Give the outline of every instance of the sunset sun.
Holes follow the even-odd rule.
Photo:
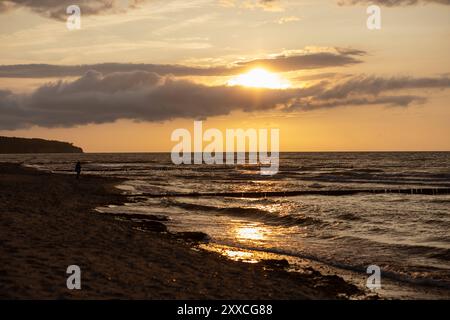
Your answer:
[[[260,68],[255,68],[228,81],[228,85],[233,86],[241,86],[257,88],[278,89],[285,89],[290,87],[290,83],[286,80],[274,73],[268,72],[267,70]]]

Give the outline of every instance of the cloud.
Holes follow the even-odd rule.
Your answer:
[[[378,5],[390,7],[399,6],[408,6],[422,4],[435,4],[450,5],[450,0],[339,0],[338,3],[340,5],[355,5],[359,4],[366,5]]]
[[[320,108],[331,108],[350,105],[357,106],[381,104],[392,106],[407,106],[413,103],[424,103],[427,98],[415,95],[399,94],[401,90],[429,88],[450,88],[450,81],[449,77],[429,78],[386,78],[361,76],[344,80],[340,83],[334,84],[323,81],[308,88],[294,88],[283,90],[259,89],[234,86],[207,86],[190,81],[177,79],[171,76],[162,76],[152,72],[139,71],[114,73],[103,75],[97,71],[90,71],[74,81],[59,81],[46,84],[29,94],[18,94],[5,90],[0,90],[0,129],[9,130],[29,127],[35,125],[45,127],[68,127],[93,123],[104,123],[113,122],[119,119],[129,119],[137,121],[162,121],[180,118],[202,119],[213,116],[226,115],[233,111],[255,112],[267,110],[282,110],[286,111],[313,110]]]
[[[278,20],[277,21],[278,24],[285,24],[287,23],[300,21],[300,18],[295,16],[285,16],[287,17],[283,17]]]
[[[44,85],[29,95],[16,95],[9,91],[0,91],[0,128],[5,129],[21,128],[36,125],[47,127],[61,126],[66,127],[91,123],[103,123],[112,122],[118,119],[133,119],[139,121],[154,121],[169,120],[175,118],[203,118],[218,115],[225,115],[233,110],[254,111],[272,109],[279,103],[286,103],[295,96],[295,90],[259,90],[224,86],[210,87],[183,80],[178,80],[169,76],[164,77],[154,73],[141,71],[116,73],[104,76],[96,71],[90,71],[82,77],[72,82],[61,81]]]
[[[299,97],[289,106],[288,110],[312,110],[322,108],[333,108],[343,106],[370,105],[376,105],[380,104],[384,105],[405,107],[413,103],[425,103],[428,99],[422,96],[398,94],[400,92],[420,89],[422,93],[424,89],[450,89],[450,77],[425,78],[397,77],[386,78],[373,76],[359,75],[350,77],[331,85],[327,81],[323,81],[316,85],[311,87],[312,92],[305,96]]]
[[[447,88],[450,88],[450,78],[446,77],[428,78],[397,77],[387,78],[359,75],[361,76],[356,76],[336,85],[331,89],[324,92],[318,97],[321,99],[340,99],[345,98],[352,94],[361,94],[378,95],[383,92],[413,89]]]
[[[219,0],[219,4],[225,7],[235,7],[249,9],[261,9],[265,11],[276,11],[274,12],[285,11],[281,3],[281,0]]]
[[[80,76],[91,70],[96,70],[105,75],[118,72],[124,72],[139,71],[154,72],[163,75],[172,74],[177,76],[196,75],[221,75],[227,73],[228,68],[224,67],[214,67],[210,68],[192,67],[180,65],[148,64],[118,63],[101,63],[103,64],[80,65],[59,65],[37,64],[11,65],[6,65],[0,66],[0,77],[7,78],[36,78],[59,77],[73,77]]]
[[[261,0],[257,1],[260,7],[261,7],[267,11],[283,11],[283,7],[281,5],[281,1],[279,0]]]
[[[0,13],[1,13],[20,8],[26,8],[41,15],[51,18],[60,20],[64,20],[68,17],[66,11],[67,7],[74,4],[79,6],[83,15],[99,15],[122,12],[126,11],[128,9],[136,8],[139,4],[148,1],[146,0],[130,0],[126,1],[116,0],[79,0],[75,1],[71,0],[41,0],[37,1],[33,0],[6,0],[1,2],[0,3]]]
[[[276,55],[270,58],[236,62],[230,66],[196,67],[180,65],[148,64],[114,63],[108,63],[89,65],[59,65],[37,64],[11,65],[0,65],[0,78],[36,78],[59,77],[73,77],[80,76],[91,70],[96,70],[104,74],[119,72],[142,71],[153,72],[163,75],[171,74],[177,76],[222,76],[235,75],[244,72],[252,67],[263,66],[278,72],[325,68],[328,67],[339,67],[363,62],[353,56],[355,55],[362,56],[364,51],[353,49],[335,49],[335,52],[305,52],[293,54],[289,53]]]
[[[328,100],[312,99],[298,99],[293,102],[286,111],[292,111],[299,110],[308,111],[320,109],[327,109],[345,106],[355,106],[382,105],[402,107],[406,107],[413,103],[420,104],[426,103],[427,99],[423,97],[412,95],[393,95],[391,96],[360,97],[352,97],[345,99]]]
[[[334,52],[320,52],[297,55],[279,55],[272,58],[264,59],[258,59],[250,61],[237,63],[239,65],[248,68],[261,67],[265,67],[275,72],[283,72],[299,70],[313,69],[317,69],[321,68],[343,66],[361,63],[362,61],[353,57],[354,52],[350,51],[350,53],[344,52],[332,53]],[[355,51],[360,55],[364,51]]]

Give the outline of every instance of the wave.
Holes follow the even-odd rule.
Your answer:
[[[176,206],[183,209],[204,212],[212,212],[216,214],[220,214],[243,218],[247,218],[263,222],[270,225],[287,226],[285,227],[300,225],[298,226],[311,225],[318,225],[323,223],[322,221],[316,218],[287,215],[282,216],[262,209],[251,207],[224,207],[205,205],[176,201],[172,199],[165,199],[163,202],[170,206]]]
[[[352,213],[348,212],[347,213],[343,213],[336,215],[336,218],[343,220],[348,220],[353,221],[362,219],[360,217]]]
[[[364,238],[357,237],[353,236],[342,236],[334,238],[335,240],[346,246],[351,246],[357,243],[365,247],[370,248],[384,250],[387,248],[396,255],[403,254],[407,255],[409,257],[418,257],[435,258],[439,259],[443,261],[450,261],[450,248],[441,247],[430,245],[407,244],[401,243],[391,243],[381,242]]]

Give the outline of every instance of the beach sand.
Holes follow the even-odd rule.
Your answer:
[[[232,261],[214,253],[201,250],[194,250],[192,245],[163,230],[137,231],[135,222],[120,219],[93,211],[97,207],[129,201],[114,186],[121,181],[102,177],[83,176],[77,181],[73,175],[62,175],[43,172],[13,164],[0,164],[0,298],[5,299],[332,299],[364,296],[360,290],[336,276],[325,276],[315,271],[307,273],[297,273],[281,270],[269,270],[262,264],[254,264]],[[69,290],[66,286],[67,277],[66,270],[69,265],[78,265],[81,269],[81,290]]]

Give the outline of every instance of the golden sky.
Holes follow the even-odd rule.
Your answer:
[[[322,0],[209,0],[161,1],[157,0],[119,1],[100,0],[88,1],[43,0],[24,5],[21,0],[0,2],[0,135],[47,138],[73,142],[88,152],[143,152],[170,151],[174,143],[170,141],[171,132],[178,128],[192,129],[194,119],[204,119],[204,128],[280,128],[280,151],[450,150],[450,18],[449,1],[422,0],[410,6],[408,1]],[[81,9],[81,30],[67,30],[65,7],[78,3]],[[381,5],[381,30],[369,30],[366,25],[368,3]]]

